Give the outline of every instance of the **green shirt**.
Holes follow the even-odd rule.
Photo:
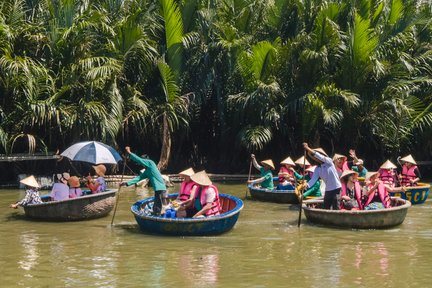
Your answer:
[[[314,185],[304,192],[304,197],[312,196],[317,197],[322,197],[320,187],[321,182],[319,180],[317,181],[316,181]],[[310,176],[309,175],[303,176],[295,171],[294,170],[294,174],[297,180],[301,180],[306,179],[304,180],[308,181],[310,180]]]
[[[161,174],[156,165],[155,162],[149,159],[143,159],[139,157],[136,154],[132,153],[130,155],[130,159],[136,163],[141,165],[145,167],[144,172],[139,175],[131,180],[127,182],[127,186],[133,185],[143,180],[148,178],[151,185],[155,191],[166,191],[166,186]]]
[[[271,170],[265,170],[265,168],[263,167],[260,168],[260,173],[261,177],[264,177],[265,179],[264,181],[260,183],[262,188],[270,189],[274,189],[273,176]]]
[[[367,172],[369,171],[364,167],[363,168],[363,169],[360,173],[358,166],[352,166],[352,170],[359,173],[359,177],[365,177]]]

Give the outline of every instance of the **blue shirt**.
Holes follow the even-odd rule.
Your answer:
[[[317,166],[310,181],[308,183],[308,187],[312,187],[318,180],[320,178],[323,180],[326,186],[326,191],[329,191],[341,188],[341,185],[338,173],[332,159],[321,154],[315,151],[314,157],[323,162],[321,165]]]

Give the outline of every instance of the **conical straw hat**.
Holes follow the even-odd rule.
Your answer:
[[[340,179],[341,179],[347,176],[355,174],[358,175],[358,173],[352,170],[346,170],[341,174]]]
[[[400,159],[401,161],[410,163],[416,165],[417,165],[416,161],[414,159],[411,154],[408,155]]]
[[[179,173],[178,174],[178,175],[189,176],[189,177],[193,175],[194,174],[196,173],[194,172],[193,168],[189,168]]]
[[[20,183],[25,184],[23,185],[29,186],[35,188],[40,188],[40,186],[37,181],[35,177],[32,175],[30,176],[25,178],[20,181]]]
[[[328,154],[321,148],[313,148],[312,150],[316,152],[318,152],[323,155],[328,157]]]
[[[348,160],[347,159],[347,157],[343,155],[339,154],[336,153],[336,155],[335,153],[332,159],[334,161],[338,160],[336,159],[344,158],[344,161]]]
[[[377,172],[367,172],[366,175],[365,180],[368,180],[372,177],[376,175],[379,175],[379,172],[375,171]]]
[[[200,185],[204,186],[208,186],[212,184],[212,182],[208,176],[205,170],[198,172],[194,174],[191,176],[191,180]]]
[[[93,167],[95,171],[98,176],[104,176],[106,172],[106,169],[105,165],[101,164],[96,166],[91,166]]]
[[[398,167],[389,160],[385,161],[380,167],[380,169],[395,169]]]
[[[270,159],[265,160],[261,161],[261,164],[269,166],[273,171],[275,168],[273,161]]]
[[[280,164],[284,164],[288,165],[295,166],[295,164],[291,158],[292,157],[289,157],[280,162]]]
[[[312,174],[315,170],[317,166],[310,166],[312,167],[308,167],[305,171],[312,172]]]
[[[297,160],[296,159],[295,164],[302,166],[303,166],[304,163],[306,166],[310,166],[311,165],[310,162],[308,162],[307,158],[305,161],[304,156],[303,156],[301,157]]]

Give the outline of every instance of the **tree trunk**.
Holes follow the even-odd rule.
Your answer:
[[[168,121],[166,115],[163,116],[162,143],[161,152],[159,162],[157,166],[160,171],[165,170],[168,166],[171,150],[172,143],[171,138],[171,133],[169,129],[169,126]]]

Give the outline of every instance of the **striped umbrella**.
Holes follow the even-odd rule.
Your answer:
[[[87,141],[74,144],[65,150],[61,155],[70,159],[73,161],[79,161],[86,162],[94,164],[116,164],[123,159],[116,150],[110,146],[100,142],[94,141]]]

